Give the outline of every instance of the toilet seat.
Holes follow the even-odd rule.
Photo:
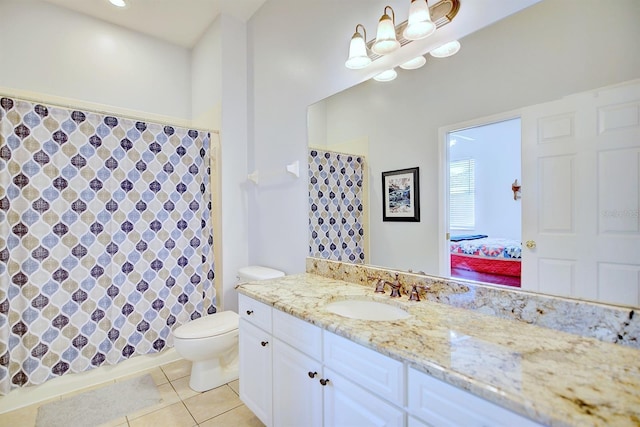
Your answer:
[[[174,337],[182,339],[194,339],[211,337],[224,334],[232,331],[238,329],[239,321],[239,315],[232,311],[225,311],[205,316],[188,322],[180,326],[173,331]]]

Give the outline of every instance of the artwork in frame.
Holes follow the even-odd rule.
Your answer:
[[[420,221],[419,180],[419,167],[405,169],[385,172],[382,172],[383,198],[383,221],[395,221],[416,222]]]

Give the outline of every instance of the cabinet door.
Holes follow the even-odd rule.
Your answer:
[[[335,371],[367,390],[398,406],[402,406],[404,401],[404,393],[403,366],[402,362],[392,359],[371,349],[367,348],[348,339],[329,332],[325,330],[323,334],[323,361],[326,367]]]
[[[275,427],[322,427],[322,396],[323,388],[319,381],[322,377],[321,363],[298,351],[278,339],[274,339],[273,350],[273,419]]]
[[[239,332],[239,374],[240,398],[253,413],[267,426],[272,426],[272,336],[244,319],[240,319]]]
[[[324,427],[349,427],[360,426],[391,427],[395,426],[400,427],[404,425],[404,414],[402,410],[390,404],[352,383],[332,370],[325,368],[324,377],[329,380],[324,388]]]

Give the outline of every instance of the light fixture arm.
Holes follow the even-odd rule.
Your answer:
[[[395,26],[395,14],[393,9],[391,6],[387,5],[384,9],[384,15],[387,15],[387,10],[388,8],[391,12],[391,17],[392,21],[394,24]]]
[[[358,28],[361,28],[363,33],[363,38],[365,42],[365,46],[367,42],[366,28],[361,24],[357,24],[355,29],[355,33],[359,33]]]

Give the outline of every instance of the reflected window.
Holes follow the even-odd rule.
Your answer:
[[[475,159],[466,159],[461,160],[451,161],[449,169],[450,173],[449,187],[450,207],[450,229],[475,229]]]

